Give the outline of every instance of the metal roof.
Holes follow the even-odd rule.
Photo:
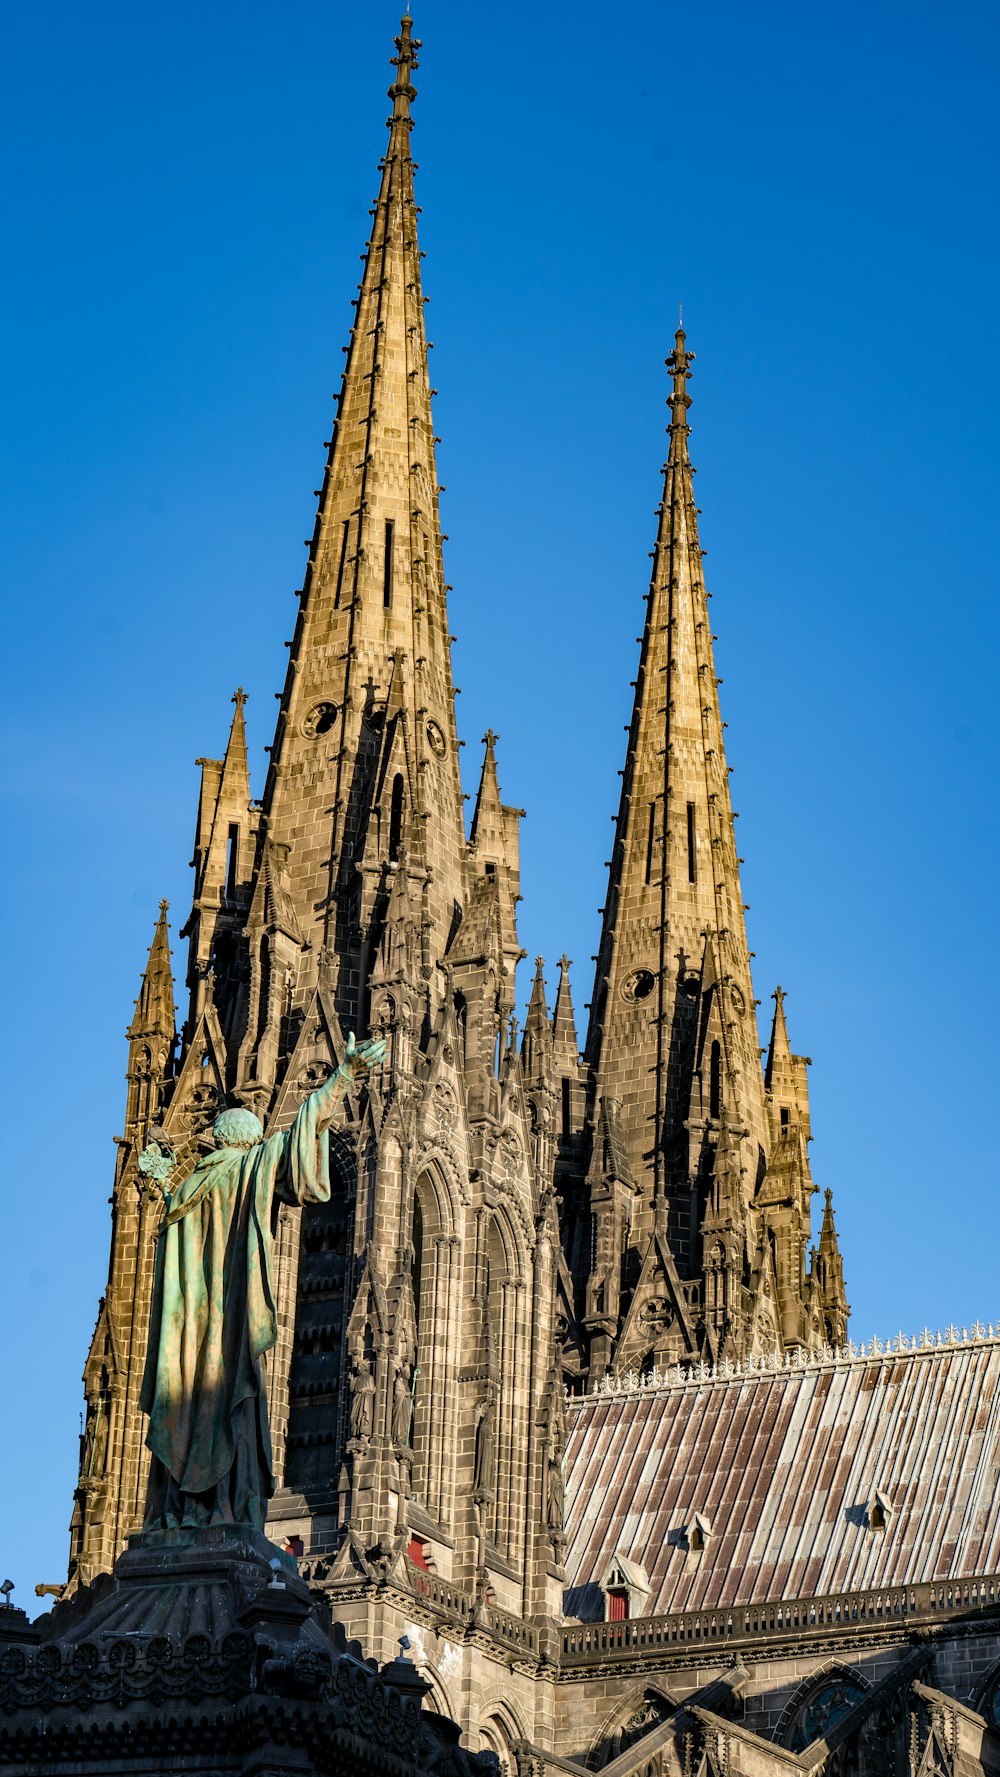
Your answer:
[[[603,1615],[598,1587],[616,1550],[643,1564],[651,1584],[645,1615],[978,1575],[1000,1570],[1000,1337],[982,1337],[931,1348],[880,1351],[874,1356],[837,1355],[797,1368],[775,1366],[728,1376],[711,1373],[657,1386],[624,1385],[567,1403],[567,1615],[588,1618]],[[710,1521],[713,1533],[700,1554],[689,1550],[684,1531],[696,1510]],[[891,1505],[884,1530],[870,1528],[867,1510],[877,1487]]]

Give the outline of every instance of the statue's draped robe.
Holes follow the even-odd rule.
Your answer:
[[[170,1211],[158,1239],[150,1331],[140,1405],[150,1418],[146,1442],[153,1453],[145,1520],[146,1529],[213,1523],[250,1524],[261,1528],[274,1481],[261,1360],[278,1338],[272,1268],[271,1216],[274,1199],[296,1204],[329,1201],[330,1183],[326,1128],[344,1089],[336,1075],[302,1104],[291,1127],[244,1151],[225,1146],[204,1157],[171,1197]]]

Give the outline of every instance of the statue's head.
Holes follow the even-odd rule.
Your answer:
[[[243,1106],[223,1110],[213,1123],[213,1135],[220,1146],[246,1150],[260,1142],[263,1137],[263,1126],[255,1114]]]

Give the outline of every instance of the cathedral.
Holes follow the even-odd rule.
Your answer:
[[[830,1191],[813,1232],[808,1060],[793,1050],[780,987],[761,1051],[693,481],[690,350],[680,329],[667,360],[670,427],[589,1018],[579,1030],[566,957],[554,981],[538,959],[522,1032],[516,1028],[520,811],[504,802],[494,734],[486,734],[469,831],[460,772],[411,142],[418,44],[407,15],[396,38],[388,135],[262,797],[252,796],[240,689],[222,757],[201,760],[182,1004],[176,1007],[166,904],[162,905],[128,1035],[127,1098],[114,1182],[109,1275],[84,1373],[86,1412],[72,1518],[67,1605],[109,1573],[142,1516],[148,1465],[141,1395],[161,1197],[137,1162],[156,1130],[193,1166],[222,1107],[244,1105],[276,1131],[342,1059],[350,1032],[384,1038],[385,1060],[352,1091],[347,1122],[330,1138],[331,1201],[279,1208],[274,1230],[277,1337],[265,1378],[277,1481],[267,1531],[365,1659],[391,1663],[403,1641],[434,1711],[457,1722],[470,1756],[491,1753],[510,1777],[610,1771],[617,1777],[787,1777],[790,1770],[952,1776],[1000,1767],[1000,1330],[982,1326],[854,1346]]]

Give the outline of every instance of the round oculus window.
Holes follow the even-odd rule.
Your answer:
[[[621,997],[628,1002],[639,1002],[648,998],[653,992],[655,985],[655,976],[650,970],[640,969],[630,974],[621,985]]]
[[[339,713],[336,703],[325,701],[314,704],[302,720],[301,731],[306,738],[315,738],[328,732],[333,726]]]

